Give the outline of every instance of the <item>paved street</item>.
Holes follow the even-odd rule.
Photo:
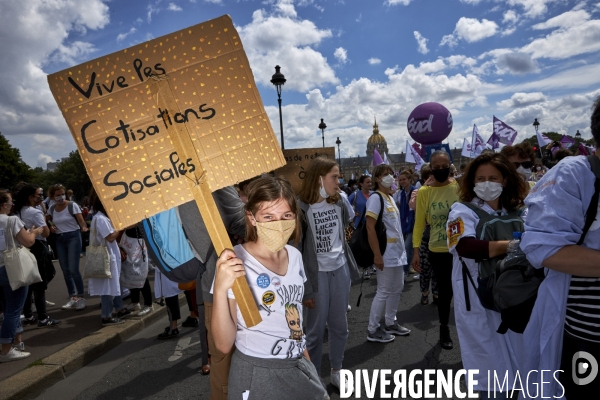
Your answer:
[[[201,366],[199,355],[200,349],[197,331],[190,328],[180,328],[181,334],[179,338],[168,341],[159,341],[155,338],[167,325],[166,317],[161,320],[47,390],[38,399],[96,399],[103,400],[126,399],[208,399],[209,378],[198,373]],[[395,341],[388,344],[370,343],[366,341],[366,328],[371,301],[375,293],[376,279],[365,281],[361,306],[357,309],[356,302],[359,292],[359,285],[353,286],[351,291],[352,311],[348,314],[350,334],[345,355],[344,368],[352,370],[365,369],[372,371],[376,369],[424,369],[429,368],[455,371],[462,368],[455,329],[451,327],[455,346],[452,351],[442,351],[438,343],[437,307],[431,304],[424,306],[419,303],[418,281],[408,277],[398,314],[399,322],[413,330],[409,337],[397,337]],[[332,399],[339,399],[339,394],[330,383],[327,346],[324,346],[323,375]],[[181,310],[183,319],[189,313],[184,305]],[[367,398],[363,390],[362,398]],[[379,389],[375,398],[379,398]]]

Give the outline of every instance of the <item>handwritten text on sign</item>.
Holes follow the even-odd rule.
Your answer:
[[[278,168],[285,163],[256,87],[252,73],[237,32],[229,16],[224,16],[85,63],[49,76],[50,87],[76,142],[94,186],[117,228],[130,225],[146,217],[192,200],[189,183],[199,166],[192,159],[178,154],[169,135],[169,128],[184,124],[192,139],[193,147],[212,191]],[[151,87],[156,77],[167,80],[178,108],[170,111],[159,105]]]
[[[295,193],[300,191],[304,177],[310,161],[317,157],[335,158],[335,147],[327,147],[325,148],[315,148],[287,149],[283,150],[283,154],[287,163],[286,165],[280,168],[275,171],[275,176],[279,176],[283,177],[290,182]]]

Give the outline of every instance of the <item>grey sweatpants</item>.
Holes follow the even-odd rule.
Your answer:
[[[341,369],[344,356],[344,352],[348,336],[347,311],[351,281],[347,264],[336,270],[328,272],[318,272],[318,290],[315,294],[316,308],[307,308],[306,327],[306,333],[307,347],[311,360],[315,366],[318,374],[321,375],[322,347],[326,324],[328,331],[329,357],[332,369]]]
[[[303,357],[296,359],[257,358],[246,355],[236,349],[233,353],[229,376],[228,400],[241,400],[244,392],[249,391],[249,400],[281,399],[292,400],[321,400],[329,398],[312,363]]]

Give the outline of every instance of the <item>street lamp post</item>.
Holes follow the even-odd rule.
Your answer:
[[[321,117],[321,122],[318,127],[318,128],[322,130],[322,134],[323,148],[325,147],[324,142],[324,131],[327,127],[328,126],[324,123],[324,119],[322,118]]]
[[[340,170],[340,176],[342,172],[341,167],[341,159],[340,146],[341,142],[338,136],[337,139],[335,143],[336,143],[338,147],[338,163]]]
[[[283,132],[282,115],[282,111],[281,104],[282,106],[281,94],[281,90],[283,85],[285,84],[286,80],[284,76],[280,71],[281,66],[275,66],[276,72],[272,77],[271,81],[275,86],[277,91],[278,97],[279,110],[280,124],[281,142],[281,146],[282,150],[284,149],[284,139]]]
[[[581,134],[578,129],[575,135],[575,139],[581,140]]]
[[[531,125],[533,125],[536,132],[536,136],[537,136],[540,123],[538,121],[536,117],[534,120],[534,123]],[[540,158],[542,158],[543,153],[541,148],[539,148]],[[539,147],[539,142],[538,145]]]

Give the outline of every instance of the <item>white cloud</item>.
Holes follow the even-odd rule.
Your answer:
[[[87,56],[97,50],[91,43],[79,41],[76,41],[70,44],[60,44],[51,58],[53,61],[60,62],[70,65],[74,65]]]
[[[349,61],[347,55],[347,50],[341,47],[340,47],[336,49],[334,53],[334,57],[338,60],[338,62],[342,64],[345,64]]]
[[[24,160],[32,165],[36,164],[39,152],[34,152],[31,139],[34,134],[49,135],[65,139],[58,155],[75,148],[73,141],[48,86],[46,72],[42,69],[50,62],[58,63],[58,67],[64,68],[76,62],[80,62],[82,57],[88,58],[95,47],[86,41],[85,31],[104,28],[109,22],[109,7],[99,0],[58,0],[42,2],[37,0],[2,1],[0,16],[0,36],[4,39],[0,43],[0,68],[3,72],[0,81],[0,125],[2,132],[13,143],[20,148]],[[77,32],[78,40],[67,40],[71,32]],[[52,155],[48,149],[43,152]]]
[[[405,6],[409,5],[412,0],[386,0],[384,1],[384,5],[386,5],[391,6],[400,4]]]
[[[496,103],[499,107],[504,108],[512,108],[523,107],[542,102],[545,102],[547,99],[545,95],[541,92],[526,93],[518,92],[513,94],[510,99],[503,100]]]
[[[42,168],[45,169],[46,169],[47,165],[47,163],[54,161],[54,160],[51,156],[41,153],[40,153],[37,158],[37,166]]]
[[[494,22],[486,19],[482,19],[481,22],[476,19],[471,18],[461,17],[456,25],[455,32],[459,37],[471,43],[476,42],[495,35],[498,29],[498,25]]]
[[[331,30],[318,28],[313,22],[297,18],[292,3],[280,2],[273,13],[269,13],[263,10],[258,10],[253,13],[252,22],[244,26],[238,28],[257,82],[266,86],[271,86],[270,80],[273,73],[275,65],[281,65],[282,73],[288,77],[285,87],[293,90],[306,91],[318,86],[339,83],[334,71],[322,54],[313,48],[317,46],[324,40],[333,37]]]
[[[451,47],[457,46],[459,38],[471,43],[476,42],[495,35],[498,30],[498,26],[495,22],[484,19],[480,21],[473,18],[461,17],[456,24],[453,34],[443,36],[439,46],[447,45]]]
[[[530,53],[533,58],[540,58],[563,59],[577,55],[587,53],[596,52],[600,50],[600,20],[590,20],[565,29],[559,29],[552,32],[543,38],[536,39],[521,49],[522,51]]]
[[[128,36],[136,32],[136,28],[132,27],[128,32],[119,34],[116,39],[118,41],[116,42],[121,42],[123,40]]]
[[[584,10],[579,10],[575,11],[569,11],[552,18],[543,23],[539,23],[531,27],[536,30],[540,30],[554,28],[569,28],[574,27],[590,19],[590,15]]]
[[[381,63],[381,59],[375,58],[371,58],[367,60],[370,65],[377,65]]]
[[[147,21],[149,24],[152,20],[152,15],[155,14],[159,14],[157,13],[161,10],[160,9],[158,6],[158,5],[160,2],[160,0],[155,0],[157,1],[153,4],[148,4],[147,7]]]
[[[511,10],[507,10],[503,15],[503,19],[502,22],[506,24],[516,24],[518,21],[520,17],[519,16],[514,10],[510,9]]]
[[[418,44],[418,49],[419,53],[423,54],[427,54],[429,51],[427,47],[427,45],[428,39],[424,38],[418,31],[414,31],[414,36]]]
[[[460,2],[468,4],[475,5],[479,4],[482,0],[460,0]]]
[[[547,4],[560,1],[562,0],[508,0],[507,3],[511,6],[515,6],[519,5],[523,8],[527,17],[533,18],[538,17],[546,13],[548,9]]]
[[[175,11],[182,11],[182,8],[174,3],[170,2],[166,10]]]

